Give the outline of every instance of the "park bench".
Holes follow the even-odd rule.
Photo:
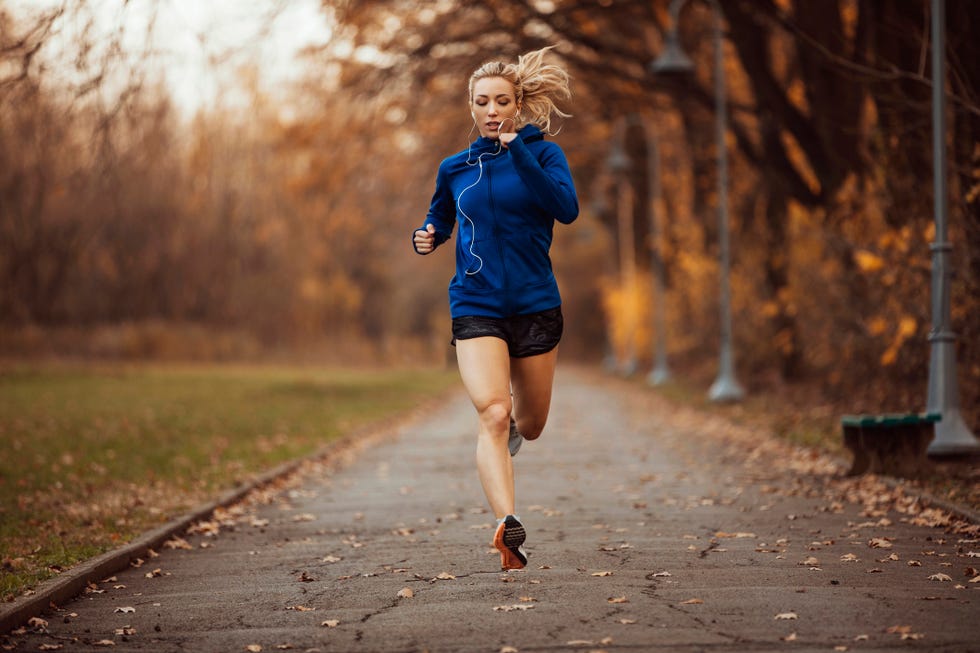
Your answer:
[[[878,473],[901,477],[914,477],[923,473],[930,466],[925,453],[934,436],[934,424],[941,419],[940,413],[909,413],[911,414],[845,415],[841,419],[845,446],[855,455],[849,475],[858,475],[866,473]]]

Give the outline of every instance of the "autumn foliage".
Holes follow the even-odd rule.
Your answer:
[[[697,65],[691,79],[656,78],[648,71],[670,26],[667,2],[453,1],[423,6],[391,2],[323,2],[335,36],[305,53],[302,81],[271,89],[244,67],[238,95],[185,117],[141,63],[85,60],[84,42],[78,55],[90,83],[67,83],[40,62],[57,21],[88,3],[80,0],[58,11],[13,16],[0,2],[0,323],[3,354],[75,353],[148,356],[242,357],[277,347],[371,361],[444,360],[448,333],[445,289],[452,269],[450,248],[422,260],[410,250],[410,233],[424,217],[439,159],[465,147],[473,136],[465,103],[465,77],[478,64],[550,44],[574,77],[572,117],[555,137],[568,154],[578,186],[583,215],[573,227],[557,229],[554,260],[566,302],[565,355],[593,360],[630,349],[649,366],[653,344],[652,272],[662,264],[667,284],[666,336],[673,367],[697,380],[711,380],[718,350],[718,235],[710,4],[691,0],[679,16],[680,40]],[[923,409],[929,354],[931,246],[933,232],[928,2],[921,1],[724,0],[724,57],[728,82],[732,301],[737,368],[754,392],[788,382],[808,385],[858,411]],[[956,331],[962,403],[973,428],[978,426],[980,394],[980,49],[975,38],[980,6],[970,0],[947,0],[949,238],[953,246],[952,327]],[[606,165],[613,142],[623,142],[631,165],[617,176]],[[659,151],[661,193],[652,193],[652,145]],[[616,224],[627,194],[632,224],[627,233]],[[652,207],[664,228],[653,238]]]

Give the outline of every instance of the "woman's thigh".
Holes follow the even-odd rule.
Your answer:
[[[509,413],[511,407],[510,388],[511,360],[509,356],[507,343],[500,338],[487,336],[456,341],[456,352],[461,379],[477,411],[482,412],[489,406],[495,404],[503,404]]]
[[[511,375],[514,397],[514,414],[521,432],[529,439],[534,439],[539,436],[545,425],[549,413],[557,358],[557,347],[546,353],[528,357],[510,359]]]

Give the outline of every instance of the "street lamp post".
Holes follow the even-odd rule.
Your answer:
[[[932,60],[932,92],[935,242],[931,244],[932,258],[932,327],[929,337],[931,345],[928,387],[927,412],[941,414],[941,419],[935,426],[935,437],[926,451],[931,455],[954,455],[980,452],[980,444],[965,422],[959,410],[959,395],[956,376],[955,335],[951,329],[949,280],[951,272],[948,258],[952,248],[947,239],[947,212],[948,202],[946,178],[945,69],[945,0],[931,0]]]
[[[653,322],[655,342],[654,347],[654,366],[647,377],[647,382],[654,386],[661,385],[669,381],[671,376],[667,360],[665,305],[665,274],[663,257],[662,236],[663,219],[658,210],[658,203],[661,198],[661,177],[659,144],[652,123],[646,127],[647,131],[650,201],[651,237],[651,255],[654,290],[654,314]]]
[[[628,176],[631,165],[629,157],[626,153],[624,147],[626,124],[621,120],[617,127],[617,131],[607,163],[616,180],[618,195],[616,204],[619,247],[619,256],[623,293],[626,300],[623,305],[623,316],[626,328],[625,348],[620,372],[627,377],[635,373],[638,366],[635,349],[635,310],[632,304],[632,295],[635,279],[635,255],[633,247],[633,198],[631,185]]]
[[[737,401],[743,398],[745,393],[735,376],[733,352],[729,273],[730,267],[728,203],[728,170],[726,132],[725,70],[723,56],[722,25],[723,13],[717,0],[707,0],[713,12],[714,22],[713,38],[714,50],[717,155],[718,161],[718,205],[720,252],[720,293],[721,339],[719,374],[709,390],[709,398],[713,401]],[[687,0],[672,0],[670,7],[672,22],[671,31],[667,34],[664,52],[649,66],[654,73],[689,73],[695,67],[680,45],[677,27],[681,8],[686,4]]]

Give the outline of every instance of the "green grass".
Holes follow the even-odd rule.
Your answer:
[[[46,365],[0,369],[0,595],[5,601],[54,573],[130,540],[250,477],[279,463],[312,453],[348,431],[396,415],[440,394],[459,381],[453,370],[350,371],[295,367],[184,366],[85,366]]]

